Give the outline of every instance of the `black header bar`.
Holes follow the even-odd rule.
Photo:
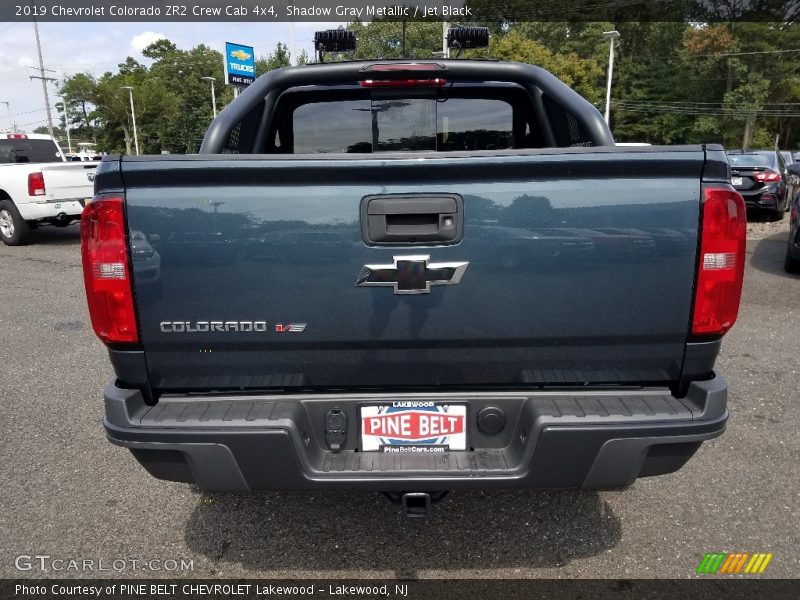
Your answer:
[[[496,580],[475,579],[463,580],[400,580],[392,579],[348,580],[328,579],[290,580],[228,579],[216,580],[118,579],[0,580],[0,596],[5,600],[82,600],[90,598],[101,600],[185,600],[199,598],[210,600],[260,600],[305,598],[327,600],[363,600],[379,598],[390,600],[456,600],[499,598],[507,599],[572,600],[580,598],[596,600],[642,600],[690,598],[694,600],[771,600],[797,598],[800,594],[800,581],[748,579],[737,577],[710,577],[702,579],[667,580],[617,580]]]
[[[394,21],[428,20],[461,23],[477,22],[552,21],[608,21],[612,22],[671,21],[711,22],[716,21],[794,21],[800,12],[800,2],[793,0],[654,0],[640,1],[622,0],[610,1],[588,0],[418,0],[395,1],[385,0],[69,0],[3,0],[0,4],[0,21],[25,21],[92,22],[265,22],[315,21],[342,22],[383,20]]]

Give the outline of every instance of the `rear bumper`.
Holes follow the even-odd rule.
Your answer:
[[[718,376],[710,380],[691,384],[686,398],[676,399],[663,389],[596,391],[533,391],[529,392],[380,395],[236,396],[174,396],[162,398],[155,407],[146,406],[139,391],[122,389],[111,383],[105,389],[106,416],[104,423],[109,441],[129,449],[149,472],[160,479],[191,482],[208,491],[307,490],[434,491],[468,488],[577,488],[597,489],[627,487],[639,477],[678,471],[704,441],[720,435],[725,429],[727,389],[724,379]],[[471,451],[440,454],[391,454],[358,452],[358,405],[409,398],[469,403],[468,418]],[[348,414],[348,439],[342,451],[335,454],[326,448],[323,426],[325,413],[335,406]],[[506,429],[492,436],[480,433],[474,418],[487,405],[501,408],[508,417]]]
[[[743,197],[747,208],[776,210],[782,205],[783,199],[780,190],[766,189],[762,189],[756,192],[749,192],[737,190]]]
[[[81,216],[84,206],[84,199],[66,199],[58,201],[52,200],[37,202],[21,202],[16,205],[20,213],[24,220],[37,220],[52,219],[64,214],[77,219]]]

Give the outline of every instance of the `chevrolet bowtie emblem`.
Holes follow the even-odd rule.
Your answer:
[[[463,262],[431,263],[428,254],[418,256],[394,256],[394,264],[382,265],[365,265],[362,269],[355,286],[390,286],[394,288],[394,294],[429,294],[433,285],[454,285],[459,283],[469,263]]]

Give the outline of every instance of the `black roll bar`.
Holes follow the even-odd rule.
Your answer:
[[[503,82],[516,83],[530,90],[539,90],[576,120],[593,146],[614,146],[614,140],[608,127],[599,111],[589,102],[549,72],[537,66],[514,62],[451,60],[436,59],[410,61],[406,59],[395,61],[379,60],[318,64],[277,69],[262,75],[221,112],[209,127],[200,149],[200,154],[220,154],[225,148],[233,128],[254,111],[263,112],[267,95],[276,98],[274,92],[300,86],[328,86],[353,84],[365,79],[407,79],[411,77],[443,77],[449,81],[464,82]],[[427,70],[403,69],[402,65],[435,65]],[[395,65],[392,70],[370,71],[371,65]],[[257,122],[264,123],[260,117]]]

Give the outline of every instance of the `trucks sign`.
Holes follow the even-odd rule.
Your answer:
[[[249,86],[255,79],[255,59],[253,47],[246,46],[230,42],[226,42],[225,47],[225,58],[224,63],[225,81],[228,85],[232,85],[241,88]]]

